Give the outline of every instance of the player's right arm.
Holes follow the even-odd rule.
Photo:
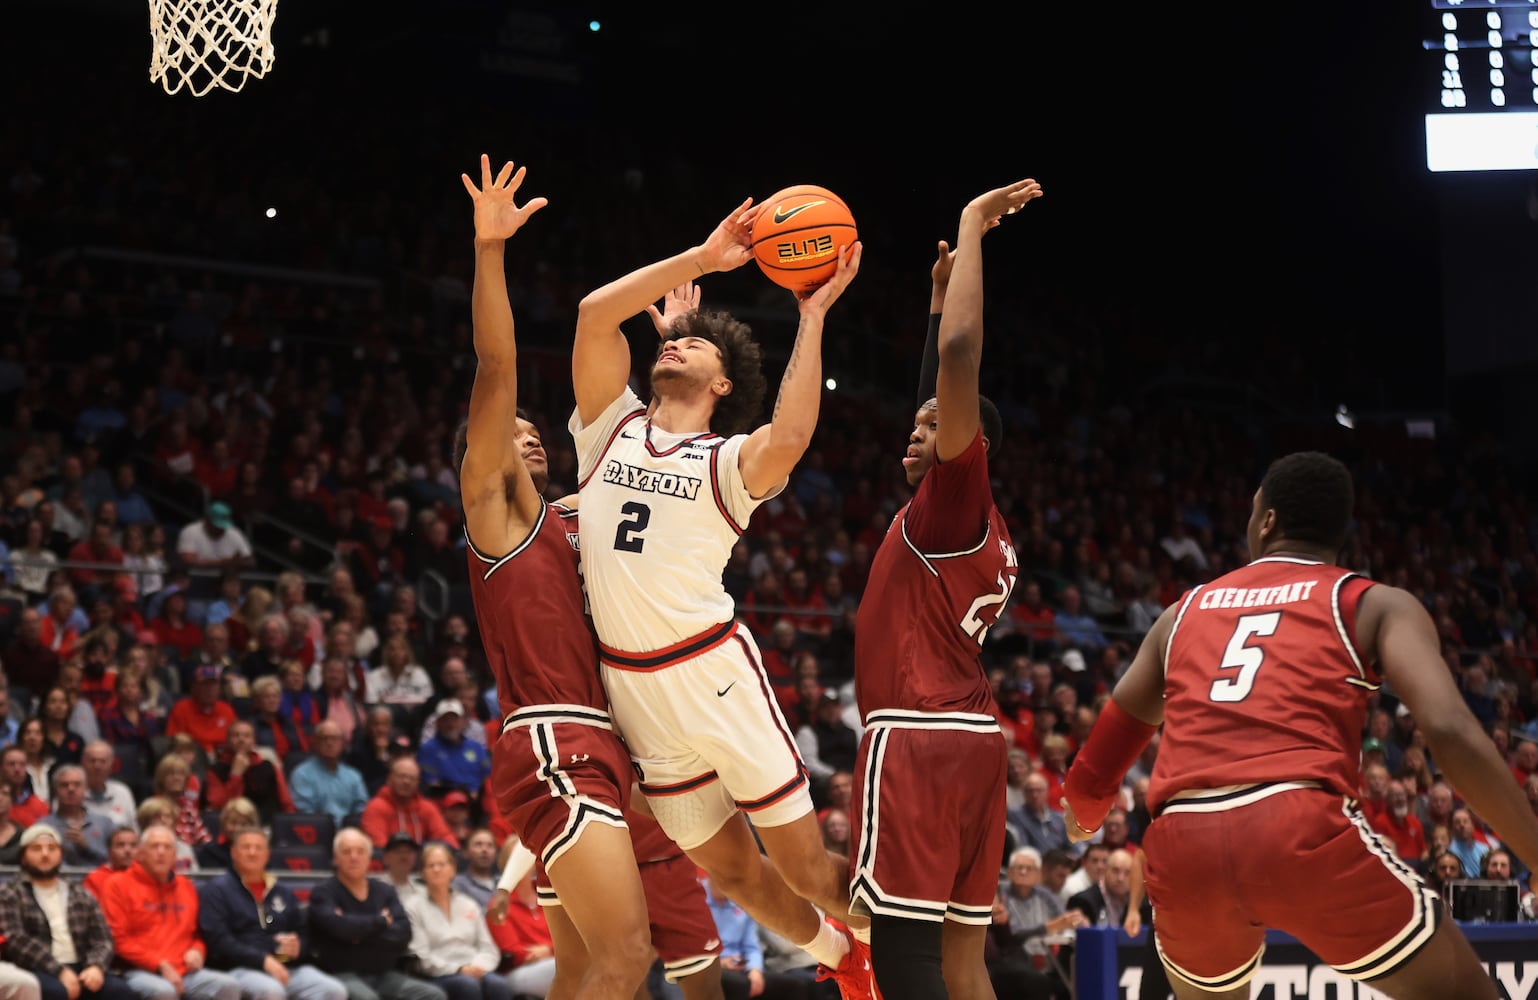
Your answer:
[[[963,210],[938,338],[939,361],[936,394],[940,418],[935,458],[942,463],[956,458],[971,445],[979,426],[979,377],[983,335],[983,292],[981,242],[983,233],[997,225],[1004,214],[1012,214],[1041,194],[1041,186],[1030,178],[977,196]]]
[[[1178,609],[1178,603],[1167,608],[1151,628],[1074,761],[1065,780],[1062,803],[1068,836],[1074,843],[1086,840],[1099,828],[1114,802],[1127,770],[1141,754],[1164,717],[1165,654]]]
[[[482,155],[480,188],[465,174],[461,178],[474,203],[475,241],[475,274],[472,295],[472,324],[477,366],[470,397],[466,449],[460,472],[460,487],[468,532],[478,545],[498,553],[509,551],[524,539],[537,518],[540,499],[518,448],[516,350],[513,319],[505,282],[503,245],[548,200],[535,197],[520,208],[513,199],[525,176],[525,167],[514,172],[511,161],[493,179],[488,156]]]
[[[648,308],[670,290],[711,272],[734,270],[752,259],[751,228],[762,206],[753,206],[750,198],[720,222],[702,245],[632,272],[589,293],[580,303],[572,358],[574,391],[578,415],[584,426],[591,424],[624,392],[630,376],[631,360],[628,345],[619,324]]]
[[[1377,661],[1382,675],[1408,707],[1437,762],[1455,789],[1494,830],[1503,842],[1532,870],[1538,867],[1538,823],[1520,787],[1462,697],[1442,657],[1439,638],[1430,615],[1414,596],[1399,588],[1379,584],[1365,591],[1358,604],[1357,636],[1363,658]],[[1538,885],[1538,875],[1529,882]]]
[[[938,341],[939,326],[943,315],[944,303],[955,254],[947,242],[942,240],[938,244],[937,259],[931,269],[931,295],[925,341],[922,354],[917,396],[915,408],[922,408],[929,400],[934,398],[939,366]]]

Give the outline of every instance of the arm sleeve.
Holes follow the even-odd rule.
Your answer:
[[[928,556],[964,551],[980,544],[986,530],[993,501],[981,428],[978,433],[965,451],[948,462],[936,462],[921,482],[904,516],[903,529],[909,542]]]
[[[578,411],[574,409],[567,428],[573,434],[578,460],[578,476],[580,481],[586,481],[596,467],[613,436],[624,421],[637,413],[645,413],[645,407],[633,391],[627,387],[591,424],[583,426]]]
[[[938,333],[941,317],[940,313],[929,314],[925,343],[921,357],[921,366],[917,393],[916,408],[921,407],[936,395],[939,362],[938,351]]]
[[[511,852],[498,884],[498,889],[504,890],[511,894],[514,888],[534,866],[536,857],[520,839]]]

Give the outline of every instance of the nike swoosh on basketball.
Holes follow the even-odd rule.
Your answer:
[[[735,682],[732,682],[723,689],[716,692],[718,697],[724,697],[725,694],[728,693],[735,684]]]
[[[818,200],[797,206],[788,211],[784,211],[780,206],[776,206],[772,221],[776,224],[782,224],[800,213],[815,206],[825,204],[826,200]]]

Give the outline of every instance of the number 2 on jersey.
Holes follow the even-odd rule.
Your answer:
[[[1017,570],[1011,565],[998,574],[997,583],[1000,592],[982,594],[973,601],[960,625],[964,632],[975,640],[981,646],[991,625],[997,620],[998,613],[1006,605],[1017,578]],[[981,616],[991,609],[990,619],[985,622]]]
[[[627,502],[620,508],[624,517],[618,525],[614,545],[615,550],[642,553],[645,541],[639,534],[647,528],[651,512],[647,505],[637,502]]]
[[[1228,643],[1219,669],[1223,671],[1237,670],[1236,676],[1221,676],[1213,682],[1210,692],[1210,700],[1223,703],[1242,702],[1251,692],[1257,673],[1263,664],[1266,652],[1261,648],[1246,645],[1252,637],[1268,637],[1276,632],[1282,617],[1281,611],[1267,613],[1246,615],[1239,618],[1235,630]]]

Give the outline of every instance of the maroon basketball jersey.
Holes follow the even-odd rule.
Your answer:
[[[521,708],[542,705],[573,705],[608,713],[607,700],[598,674],[596,644],[584,608],[584,596],[577,569],[577,551],[564,526],[561,507],[542,503],[536,525],[526,540],[509,553],[497,558],[482,552],[467,538],[472,596],[483,644],[497,686],[499,706],[504,718]]]
[[[985,636],[1007,603],[1018,573],[1017,558],[1004,520],[993,503],[981,432],[960,456],[930,468],[911,501],[895,517],[873,559],[856,624],[855,675],[857,705],[865,717],[876,711],[895,709],[934,713],[957,712],[994,715],[994,701],[978,656]]]
[[[1148,794],[1149,808],[1156,810],[1175,793],[1264,783],[1311,781],[1342,795],[1355,795],[1359,787],[1361,740],[1368,695],[1382,682],[1374,666],[1363,662],[1354,642],[1357,602],[1372,583],[1341,567],[1288,557],[1267,557],[1188,592],[1182,597],[1166,650],[1164,732]]]

